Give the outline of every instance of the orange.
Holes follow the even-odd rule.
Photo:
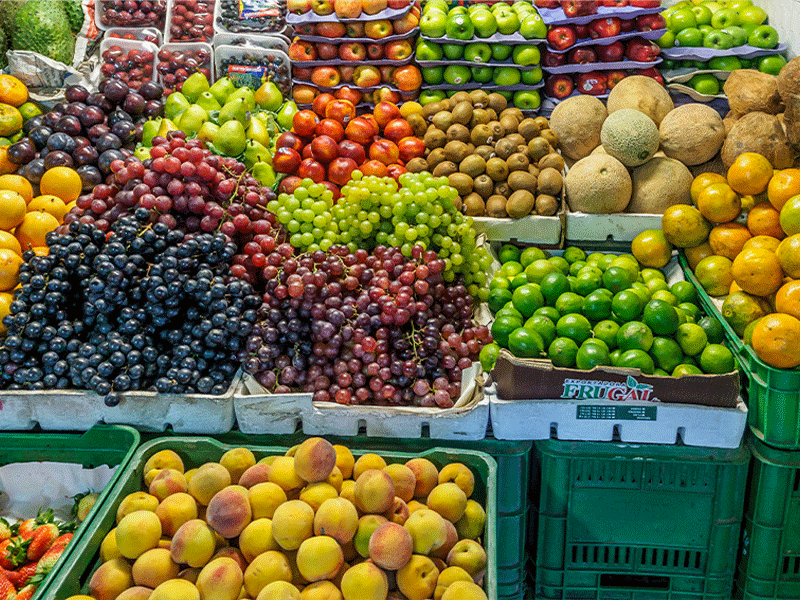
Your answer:
[[[16,172],[19,166],[11,162],[8,157],[8,145],[4,146],[0,146],[0,175],[4,174],[8,174]]]
[[[741,200],[736,192],[726,183],[713,183],[708,185],[700,192],[696,203],[698,209],[703,216],[713,223],[726,223],[732,221],[738,217],[741,211]]]
[[[742,290],[750,294],[765,297],[777,291],[783,283],[783,272],[779,260],[775,254],[762,248],[756,248],[739,253],[734,260],[731,271],[735,282],[740,286]]]
[[[23,250],[39,246],[46,246],[45,238],[47,233],[55,229],[59,226],[58,220],[50,214],[40,211],[36,211],[26,214],[22,222],[15,230],[15,235],[19,241]]]
[[[775,252],[780,244],[780,240],[774,237],[767,235],[755,235],[746,242],[742,248],[743,251],[752,248],[763,248],[770,251]]]
[[[800,195],[796,195],[788,200],[783,206],[780,211],[780,223],[781,227],[786,234],[791,236],[800,232]]]
[[[717,226],[712,229],[709,235],[709,242],[715,254],[727,257],[732,260],[737,256],[746,242],[752,237],[747,229],[744,225],[737,223],[726,223]]]
[[[796,195],[800,194],[800,169],[791,168],[779,171],[774,174],[769,183],[767,191],[769,201],[778,212],[788,199]]]
[[[693,203],[697,205],[698,198],[701,191],[709,185],[717,183],[728,183],[723,175],[715,173],[703,173],[694,178],[690,188],[690,193]]]
[[[738,156],[727,172],[727,183],[740,195],[754,195],[762,193],[767,189],[774,172],[772,165],[766,157],[754,152],[746,152]]]
[[[781,241],[776,251],[776,255],[785,274],[796,279],[800,279],[800,234],[795,234]]]
[[[61,199],[56,196],[50,195],[40,195],[33,199],[28,206],[28,211],[30,212],[39,210],[53,215],[61,224],[67,212],[66,204]]]
[[[13,251],[21,256],[22,250],[19,242],[14,235],[7,231],[0,230],[0,249],[8,249]]]
[[[22,196],[27,203],[29,203],[33,196],[33,190],[29,181],[25,178],[19,175],[9,174],[0,175],[0,190],[11,190],[16,192]]]
[[[776,295],[775,302],[776,311],[782,313],[788,314],[796,318],[800,319],[800,280],[793,280],[781,286]]]
[[[13,76],[9,75],[0,75],[0,102],[16,107],[23,105],[28,99],[28,91],[26,87],[20,80]]]
[[[788,314],[775,313],[764,317],[757,322],[752,331],[752,342],[753,348],[759,358],[772,367],[790,369],[800,366],[800,320]]]
[[[25,215],[27,206],[23,197],[15,191],[7,190],[2,190],[0,193],[0,229],[7,230],[12,229],[21,223]]]
[[[710,256],[701,260],[698,264],[695,270],[695,275],[704,289],[709,295],[716,296],[722,296],[727,294],[733,281],[733,277],[731,272],[732,262],[730,259],[723,256]]]
[[[13,289],[19,282],[19,268],[23,261],[20,255],[8,249],[0,249],[0,291],[7,291]]]
[[[49,247],[45,246],[37,246],[30,249],[34,252],[35,256],[45,256],[49,255]]]
[[[752,207],[747,215],[747,226],[750,232],[754,236],[771,236],[779,240],[784,238],[785,234],[780,224],[780,213],[769,203],[761,203]]]
[[[684,249],[684,252],[691,269],[694,270],[699,262],[705,257],[714,255],[713,249],[707,241],[700,244],[700,245]]]
[[[698,209],[689,205],[677,204],[665,209],[662,218],[662,230],[667,241],[680,248],[695,247],[705,241],[711,230],[711,225],[707,222]]]
[[[2,320],[6,315],[10,314],[10,305],[13,300],[13,294],[6,292],[0,292],[0,334],[4,334],[7,330],[6,326],[2,324]]]
[[[632,252],[637,261],[644,266],[658,269],[664,267],[670,260],[672,253],[672,245],[666,240],[661,230],[650,229],[638,234],[632,242]]]
[[[40,182],[40,193],[43,195],[55,195],[66,203],[76,200],[81,193],[82,189],[82,183],[80,177],[75,170],[68,167],[60,166],[49,169],[44,174]]]

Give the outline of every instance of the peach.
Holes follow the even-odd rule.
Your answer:
[[[239,447],[230,450],[224,453],[219,462],[222,466],[228,470],[232,482],[237,485],[243,473],[256,464],[255,458],[252,452],[247,448]]]
[[[351,480],[346,480],[342,482],[342,487],[339,493],[340,497],[346,499],[351,502],[355,503],[354,493],[355,489],[355,481]]]
[[[358,509],[365,513],[380,514],[385,513],[392,506],[395,495],[393,482],[390,476],[381,470],[369,469],[361,474],[356,481],[354,492],[355,504]]]
[[[134,586],[122,592],[115,600],[149,600],[153,590],[151,588],[140,586]]]
[[[446,560],[448,553],[459,540],[459,535],[453,523],[445,519],[444,522],[447,533],[444,544],[438,548],[430,552],[430,557]]]
[[[284,455],[284,456],[289,457],[294,457],[300,445],[296,444],[288,449]]]
[[[484,530],[486,519],[486,513],[484,509],[480,504],[473,500],[468,500],[466,506],[464,514],[455,524],[456,529],[460,538],[475,539],[481,536]]]
[[[404,566],[411,559],[413,548],[413,542],[410,535],[402,526],[395,523],[388,522],[379,526],[370,537],[368,545],[368,553],[373,562],[381,568],[394,571]]]
[[[161,469],[150,484],[149,489],[150,494],[162,501],[167,497],[173,494],[187,492],[187,484],[183,473],[174,469]]]
[[[271,482],[267,482],[256,484],[248,490],[248,494],[251,506],[252,516],[253,519],[264,518],[272,518],[277,507],[286,502],[287,498],[286,492],[276,484]]]
[[[306,483],[297,473],[295,469],[295,459],[292,457],[277,457],[270,466],[269,481],[275,483],[286,492],[293,490],[302,488]]]
[[[228,546],[218,549],[210,560],[212,561],[221,558],[228,558],[237,563],[241,571],[244,572],[249,562],[244,557],[240,549],[232,546]]]
[[[353,480],[357,481],[363,472],[370,470],[383,470],[387,465],[384,459],[378,455],[373,453],[367,453],[358,458],[354,464],[352,475]]]
[[[417,555],[413,555],[405,566],[398,570],[397,575],[397,585],[399,590],[410,600],[424,600],[432,596],[436,587],[439,572],[431,559],[425,556]]]
[[[344,562],[342,549],[334,538],[327,536],[315,536],[304,541],[297,550],[296,563],[300,574],[309,582],[328,580],[336,576]]]
[[[231,485],[218,492],[209,502],[206,515],[206,521],[218,534],[227,539],[236,538],[250,522],[252,515],[248,492],[243,486]]]
[[[341,589],[344,600],[384,600],[388,594],[388,581],[385,573],[373,563],[364,562],[350,568],[344,573],[341,583]]]
[[[342,445],[333,445],[336,452],[336,465],[340,470],[344,479],[349,479],[352,477],[354,464],[354,458],[350,450],[346,447]]]
[[[329,499],[338,498],[338,493],[334,487],[327,483],[321,482],[308,484],[300,493],[299,499],[310,505],[315,512],[324,501]]]
[[[160,503],[155,512],[156,516],[160,519],[162,527],[162,533],[168,537],[172,537],[179,527],[188,521],[198,517],[197,505],[195,499],[190,495],[186,493],[176,493],[167,497]]]
[[[141,510],[126,515],[117,526],[115,536],[118,550],[123,557],[131,559],[136,559],[146,551],[157,547],[162,534],[161,522],[154,512]]]
[[[189,470],[184,473],[184,477],[188,485],[191,479],[197,471],[199,469],[195,468],[194,468]]]
[[[116,540],[116,528],[113,528],[104,538],[101,544],[100,551],[100,557],[102,562],[106,562],[114,558],[123,558],[117,547]]]
[[[232,559],[223,557],[212,560],[202,569],[195,584],[202,600],[237,600],[243,585],[243,573],[238,563]]]
[[[309,585],[304,588],[300,595],[300,600],[342,600],[342,595],[335,583],[328,581],[321,581]]]
[[[440,600],[446,589],[453,583],[457,581],[463,581],[473,583],[472,577],[465,571],[459,567],[448,567],[441,571],[437,580],[437,584],[434,593],[434,600]]]
[[[343,480],[343,476],[341,470],[336,466],[334,466],[333,470],[326,480],[326,482],[336,489],[337,494],[341,491]]]
[[[389,520],[402,526],[408,518],[410,513],[406,504],[403,500],[398,497],[395,497],[392,505],[388,511],[384,515]]]
[[[269,481],[269,465],[263,464],[256,464],[246,470],[241,476],[237,484],[249,489],[259,483],[265,483]]]
[[[231,480],[229,471],[219,463],[207,463],[198,468],[188,485],[188,491],[202,506],[207,506],[215,494],[231,484]]]
[[[302,600],[300,592],[293,584],[283,581],[274,581],[263,588],[255,600]]]
[[[278,544],[285,550],[295,550],[299,548],[302,542],[313,535],[314,510],[307,504],[299,500],[290,500],[278,507],[275,512],[272,521],[273,536]]]
[[[287,557],[279,551],[267,551],[254,559],[247,568],[244,574],[244,586],[250,598],[256,598],[263,589],[269,584],[275,581],[282,581],[291,582],[292,578],[291,569]]]
[[[253,521],[243,530],[239,537],[239,547],[245,559],[248,563],[253,561],[254,558],[260,554],[269,550],[278,550],[280,549],[273,537],[272,532],[272,520],[265,518],[261,518]]]
[[[132,575],[134,583],[138,586],[145,586],[150,588],[154,588],[165,581],[176,578],[180,569],[178,564],[173,561],[168,550],[159,548],[155,548],[147,551],[137,558],[132,567]]]
[[[380,515],[364,515],[359,520],[357,530],[353,539],[354,546],[359,555],[365,558],[369,557],[369,551],[368,547],[371,536],[376,529],[381,525],[387,522],[386,518]]]
[[[442,468],[438,476],[438,483],[440,484],[452,482],[459,486],[468,498],[472,496],[475,485],[475,479],[471,470],[462,463],[450,463]]]
[[[405,465],[414,473],[416,484],[414,494],[414,498],[426,498],[438,483],[438,471],[433,463],[426,459],[422,458],[415,458],[408,461]]]
[[[487,556],[485,551],[482,546],[473,540],[460,540],[451,550],[447,558],[447,562],[448,566],[457,566],[462,568],[473,577],[473,580],[478,580],[485,570],[487,561]]]
[[[415,554],[419,554],[426,555],[442,546],[446,542],[447,536],[447,530],[444,519],[436,512],[428,509],[421,509],[411,514],[404,525],[404,527],[412,537]]]
[[[102,564],[92,576],[89,585],[89,594],[96,600],[113,600],[125,590],[133,586],[134,582],[132,576],[131,567],[125,559],[121,558],[115,558]]]
[[[117,510],[116,517],[117,524],[121,521],[123,517],[135,511],[146,510],[155,512],[159,504],[159,499],[149,493],[143,492],[135,492],[126,496],[121,502]]]
[[[185,564],[191,567],[203,567],[212,557],[216,549],[216,542],[214,532],[202,519],[196,519],[187,522],[180,527],[173,537],[170,552],[173,560],[179,564]]]
[[[264,457],[257,462],[257,464],[264,464],[270,466],[271,466],[278,457],[277,455],[271,455],[273,456],[268,456]]]
[[[482,588],[473,582],[456,581],[449,585],[441,596],[441,600],[488,600],[488,597]]]
[[[198,577],[201,570],[200,568],[190,567],[191,568],[184,569],[179,572],[178,577],[179,579],[183,579],[192,583],[196,583]]]
[[[194,584],[182,579],[173,579],[159,585],[158,587],[154,589],[149,600],[200,600],[200,595]]]
[[[426,509],[427,507],[426,505],[416,500],[413,500],[409,502],[408,501],[407,506],[409,510],[409,515],[418,510],[422,509]]]
[[[317,437],[304,440],[297,449],[294,456],[296,473],[307,482],[312,483],[325,481],[329,476],[336,465],[337,454],[333,446],[328,441]]]
[[[182,473],[185,471],[183,462],[179,455],[175,452],[171,450],[162,450],[151,456],[146,462],[142,472],[146,474],[154,470],[159,470],[167,468],[175,469]]]
[[[342,498],[333,498],[324,501],[317,510],[314,519],[313,527],[315,535],[324,535],[332,537],[340,544],[346,544],[352,540],[358,527],[358,516],[356,508],[349,500]]]
[[[463,490],[455,483],[450,482],[437,485],[430,493],[427,499],[427,504],[428,508],[437,512],[443,517],[453,523],[457,522],[464,514],[467,502],[467,497]]]
[[[395,494],[405,502],[409,502],[413,499],[416,486],[416,478],[412,470],[403,464],[396,463],[388,465],[383,470],[392,478],[395,488]]]

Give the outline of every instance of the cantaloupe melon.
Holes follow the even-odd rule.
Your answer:
[[[703,104],[691,103],[676,108],[668,113],[661,122],[659,132],[661,147],[668,157],[676,159],[689,166],[703,163],[712,159],[719,151],[725,139],[725,126],[719,113],[709,106]]]
[[[693,180],[693,176],[687,167],[679,161],[668,157],[655,157],[633,171],[632,182],[633,188],[631,201],[627,208],[627,212],[653,214],[662,214],[666,208],[675,204],[691,204],[690,186]]]
[[[626,166],[633,167],[643,164],[653,157],[659,147],[659,131],[652,119],[640,111],[632,109],[621,109],[611,114],[604,122],[601,131],[601,141],[606,153],[616,158]]]
[[[606,108],[598,98],[586,95],[579,95],[567,99],[557,105],[550,117],[550,129],[558,135],[560,149],[564,155],[574,160],[578,160],[590,154],[594,149],[600,145],[600,132],[604,121],[608,115]]]
[[[596,214],[605,214],[622,212],[630,201],[632,188],[631,178],[626,167],[615,158],[607,154],[595,154],[579,160],[568,172],[565,178],[565,187],[570,208],[574,211]]]
[[[622,79],[611,91],[607,100],[607,109],[609,114],[624,108],[632,108],[643,112],[659,125],[666,114],[674,108],[674,104],[667,90],[655,80],[646,76],[636,75]]]

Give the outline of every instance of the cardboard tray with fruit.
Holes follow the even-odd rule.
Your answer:
[[[546,43],[547,40],[543,38],[526,38],[519,32],[508,34],[497,33],[487,38],[474,37],[467,39],[458,39],[447,36],[439,37],[430,37],[423,34],[419,38],[429,41],[442,44],[449,44],[464,45],[478,42],[491,44],[494,43],[500,43],[508,45],[527,44],[539,44]]]
[[[543,88],[545,84],[543,80],[538,83],[531,85],[519,84],[508,86],[501,86],[488,83],[482,83],[474,81],[458,84],[439,84],[435,87],[440,90],[449,91],[453,91],[479,89],[486,91],[487,93],[499,91],[513,92],[520,91],[529,91]]]
[[[556,247],[560,246],[563,240],[565,216],[565,203],[562,196],[559,212],[552,216],[531,215],[517,219],[509,218],[479,217],[473,217],[473,226],[476,232],[485,236],[488,241],[514,241],[522,243],[533,243],[545,246]]]
[[[453,65],[460,66],[477,67],[475,66],[492,68],[497,67],[508,67],[516,69],[520,71],[527,71],[534,70],[540,66],[539,63],[532,65],[521,65],[514,63],[511,59],[504,61],[495,61],[476,63],[475,61],[461,60],[433,60],[425,61],[417,58],[417,64],[422,68],[427,68],[441,66],[448,66]],[[440,89],[439,84],[435,88]],[[529,89],[526,85],[526,89]]]
[[[630,242],[640,233],[649,229],[661,229],[661,215],[651,214],[631,213],[592,214],[581,212],[572,211],[567,202],[565,212],[565,238],[568,242],[578,244],[582,242]]]
[[[385,58],[376,60],[368,59],[356,61],[350,60],[344,60],[337,58],[325,60],[318,60],[304,61],[299,63],[295,63],[296,67],[307,68],[335,66],[340,66],[351,67],[355,64],[359,65],[363,64],[377,66],[403,66],[411,63],[414,59],[413,53],[404,59],[398,60],[394,60]]]
[[[784,43],[780,43],[773,48],[769,49],[746,45],[725,49],[718,49],[702,47],[688,46],[668,48],[661,49],[663,56],[668,59],[681,60],[691,60],[706,61],[718,57],[735,56],[747,59],[782,53],[787,52],[788,46]]]
[[[312,23],[335,22],[364,22],[387,19],[391,20],[405,18],[411,11],[415,2],[408,2],[405,7],[397,8],[388,7],[373,14],[364,13],[362,0],[339,0],[331,3],[331,13],[323,15],[315,12],[311,8],[302,14],[287,12],[286,22],[291,25]]]
[[[214,35],[213,43],[214,48],[225,45],[230,46],[234,46],[255,47],[267,49],[279,50],[288,54],[289,48],[289,40],[281,34],[269,35],[243,34],[221,32]]]
[[[595,71],[610,70],[645,69],[655,66],[662,62],[661,58],[654,59],[656,60],[644,62],[625,60],[617,62],[603,62],[576,64],[571,64],[553,67],[543,66],[543,71],[550,74],[562,74],[587,73]]]
[[[579,47],[594,45],[610,45],[617,41],[623,41],[638,37],[650,40],[658,40],[667,30],[665,29],[657,29],[657,30],[625,32],[615,36],[596,38],[588,38],[576,40],[575,43],[563,48],[559,48],[551,46],[547,47],[551,52],[558,53],[565,53]]]
[[[296,38],[303,41],[319,43],[330,43],[333,41],[339,41],[343,43],[349,43],[353,42],[365,44],[384,44],[390,42],[415,38],[420,28],[416,27],[406,33],[390,35],[379,39],[364,37],[355,37],[339,38],[335,39],[322,36],[300,33],[296,33]]]
[[[587,24],[594,20],[606,17],[616,17],[622,19],[631,19],[641,16],[660,13],[662,9],[660,1],[634,0],[635,4],[642,4],[642,6],[633,5],[623,6],[598,6],[595,13],[589,14],[580,14],[580,2],[561,2],[568,6],[569,16],[562,6],[556,8],[536,7],[545,24],[552,25],[572,24],[576,25]],[[576,5],[572,8],[569,5]]]
[[[697,102],[708,103],[716,99],[726,100],[727,96],[723,93],[715,94],[704,94],[699,92],[690,86],[679,83],[670,83],[666,86],[668,90],[689,96],[692,100]]]
[[[347,82],[343,82],[333,87],[321,86],[305,80],[297,79],[293,79],[293,83],[297,85],[309,85],[323,92],[327,92],[331,93],[343,88],[347,88],[361,92],[369,92],[378,90],[384,88],[386,88],[392,91],[405,94],[416,93],[418,90],[403,91],[395,86],[388,83],[380,83],[374,86],[363,87],[359,87]]]

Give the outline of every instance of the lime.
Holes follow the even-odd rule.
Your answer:
[[[753,331],[756,325],[761,319],[759,318],[752,322],[747,325],[743,333],[742,338],[746,345],[752,345],[752,339]]]
[[[514,308],[512,302],[509,302],[501,309],[496,313],[495,317],[499,318],[503,316],[512,316],[520,320],[525,319],[521,312]]]
[[[690,320],[688,315],[679,307],[675,307],[676,314],[678,315],[678,323],[679,325],[687,322],[694,322],[693,318]]]
[[[578,369],[585,370],[589,370],[599,365],[611,365],[611,361],[608,350],[601,342],[594,342],[588,338],[580,347],[576,356],[576,365]]]
[[[569,273],[570,266],[569,262],[562,257],[558,256],[554,256],[547,260],[556,267],[560,271],[565,275]]]
[[[662,290],[669,291],[669,287],[665,281],[660,279],[653,278],[644,282],[651,295],[656,292]]]
[[[681,360],[682,364],[686,364],[690,365],[697,366],[697,362],[695,358],[684,354],[682,361]]]
[[[632,349],[624,352],[620,355],[618,360],[614,366],[635,368],[640,369],[645,374],[652,375],[655,369],[655,365],[653,359],[644,350],[638,349]]]
[[[679,325],[679,318],[676,309],[664,301],[656,299],[653,299],[644,307],[642,321],[652,330],[655,335],[664,336],[670,336],[674,334]]]
[[[523,326],[526,328],[536,331],[542,338],[545,347],[548,347],[556,337],[556,327],[554,321],[547,317],[539,315],[534,315],[525,322]]]
[[[653,341],[650,351],[651,356],[658,367],[668,372],[672,372],[682,361],[683,353],[679,344],[673,338],[660,337],[656,337]]]
[[[670,376],[670,374],[666,371],[657,367],[654,371],[653,375],[660,376]]]
[[[561,294],[571,291],[566,275],[560,272],[550,273],[543,278],[541,282],[541,291],[548,305],[553,305]]]
[[[621,357],[622,353],[621,349],[616,348],[609,354],[612,366],[618,366],[619,358]]]
[[[649,268],[645,268],[640,271],[641,279],[646,282],[651,279],[655,278],[665,280],[665,276],[659,269]]]
[[[576,278],[574,289],[575,292],[583,296],[587,295],[592,292],[602,287],[603,284],[601,276],[592,272],[584,272],[579,274]]]
[[[527,284],[527,278],[524,273],[518,273],[511,281],[510,288],[512,291],[523,285]]]
[[[521,253],[520,249],[513,245],[509,244],[504,244],[500,249],[498,256],[501,263],[506,263],[511,261],[520,262],[520,257]]]
[[[612,300],[612,310],[614,314],[624,321],[633,321],[639,318],[645,303],[639,295],[634,291],[629,289],[616,293]]]
[[[585,252],[581,249],[577,247],[572,246],[568,247],[564,250],[563,256],[566,261],[571,264],[580,261],[585,261],[587,256]]]
[[[675,337],[684,353],[690,356],[695,356],[701,353],[706,346],[708,342],[706,334],[702,327],[693,323],[685,323],[678,327]]]
[[[544,305],[544,298],[538,285],[528,283],[514,290],[512,297],[512,303],[516,309],[520,311],[525,318],[532,316],[535,310]]]
[[[580,270],[584,268],[587,264],[585,261],[581,260],[574,262],[570,265],[569,274],[575,276],[580,272]]]
[[[509,289],[511,285],[511,281],[503,275],[496,275],[492,279],[489,284],[489,289],[492,290],[496,288]]]
[[[519,258],[519,262],[521,263],[523,267],[526,267],[535,261],[546,258],[545,254],[540,248],[534,247],[528,247],[523,250]]]
[[[604,254],[600,260],[598,261],[597,265],[602,271],[606,271],[612,264],[617,257],[616,255],[608,254]]]
[[[593,252],[586,257],[585,261],[590,265],[597,267],[602,259],[603,260],[604,254],[597,252]]]
[[[612,299],[600,290],[596,290],[584,298],[582,313],[591,321],[601,321],[610,318],[612,311]]]
[[[678,304],[677,298],[668,290],[657,290],[651,294],[651,298],[653,298],[666,301],[673,306],[677,306]]]
[[[509,337],[514,330],[522,326],[522,320],[513,316],[504,315],[502,317],[495,319],[491,327],[491,333],[494,341],[501,347],[508,347]]]
[[[595,339],[602,340],[611,349],[617,348],[617,343],[616,339],[620,326],[612,320],[603,320],[595,325],[593,330]]]
[[[678,298],[679,302],[690,302],[695,303],[698,299],[695,287],[689,281],[677,281],[668,289]]]
[[[501,273],[511,279],[523,271],[523,267],[519,262],[515,261],[511,261],[504,263],[498,271],[498,273]]]
[[[490,309],[493,314],[499,310],[508,302],[512,300],[512,292],[505,288],[498,287],[491,290],[489,294],[488,303]]]
[[[701,316],[701,312],[699,308],[695,304],[688,302],[684,302],[679,304],[676,308],[682,310],[691,321],[696,322]]]
[[[548,356],[554,366],[568,368],[574,366],[579,348],[575,341],[566,337],[557,337],[550,345],[548,351]]]
[[[559,312],[560,314],[565,315],[571,313],[580,313],[582,309],[584,299],[583,297],[573,292],[565,292],[558,297],[555,303],[555,307]]]
[[[567,314],[560,318],[556,325],[557,333],[559,337],[568,337],[577,343],[581,344],[591,336],[591,326],[588,320],[583,315],[577,314]]]
[[[585,340],[584,344],[594,344],[599,346],[606,350],[608,352],[610,351],[608,346],[604,341],[594,337],[591,337],[586,340]]]
[[[685,375],[693,375],[702,374],[702,371],[694,365],[681,363],[675,368],[672,373],[672,377],[681,377]]]
[[[491,371],[495,364],[501,348],[495,343],[490,343],[482,348],[479,354],[479,360],[484,371]]]
[[[526,267],[525,272],[529,282],[540,284],[544,277],[548,274],[558,272],[557,267],[544,258],[536,260]]]
[[[652,346],[653,340],[653,333],[648,326],[641,322],[637,321],[632,321],[621,326],[618,332],[616,341],[618,346],[623,352],[633,349],[639,349],[648,352]]]
[[[586,273],[593,273],[597,275],[602,281],[603,271],[594,265],[587,264],[577,272],[576,277]]]
[[[734,358],[730,350],[721,344],[713,343],[707,345],[700,355],[700,367],[703,372],[711,374],[723,374],[733,372],[736,368]]]
[[[558,321],[561,316],[560,312],[551,306],[545,306],[538,309],[534,312],[534,316],[543,316],[548,318],[555,323]]]
[[[647,303],[651,298],[651,294],[646,285],[638,281],[631,284],[630,289],[635,292],[641,297],[643,301],[643,305]]]
[[[544,343],[542,338],[536,331],[521,327],[514,330],[509,336],[509,350],[516,356],[522,358],[536,358],[540,356],[544,350]]]
[[[604,272],[602,279],[603,286],[615,294],[628,288],[636,280],[631,275],[629,271],[619,266],[612,266]]]

